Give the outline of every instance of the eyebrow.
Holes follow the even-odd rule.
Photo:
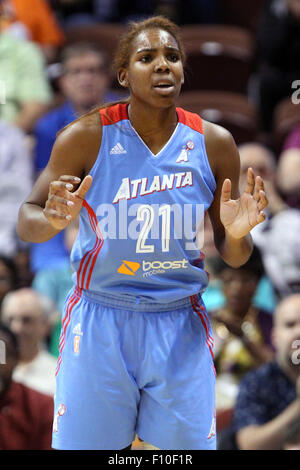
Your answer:
[[[158,50],[157,48],[142,48],[144,49],[140,49],[135,53],[150,52],[154,52]],[[170,51],[179,52],[181,51],[177,48],[175,48],[170,46],[166,46],[164,47]]]

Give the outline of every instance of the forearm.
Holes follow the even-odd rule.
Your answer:
[[[60,232],[56,229],[49,223],[43,212],[43,208],[35,204],[25,202],[21,207],[19,211],[18,220],[17,231],[19,236],[23,241],[27,242],[38,243],[42,243],[47,241]]]
[[[293,402],[279,415],[271,421],[266,424],[259,426],[250,426],[240,430],[237,434],[237,441],[238,445],[241,450],[280,450],[283,437],[288,426],[300,416],[300,399],[298,398]]]
[[[219,251],[224,261],[233,268],[237,268],[246,263],[252,253],[253,247],[252,237],[249,232],[245,237],[239,238],[233,238],[225,229],[225,235],[221,243],[217,243]]]

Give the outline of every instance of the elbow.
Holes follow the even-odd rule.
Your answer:
[[[16,228],[17,234],[20,239],[21,240],[25,242],[29,242],[28,237],[27,239],[26,233],[24,221],[23,210],[23,205],[22,205],[19,210],[18,217],[17,226]]]

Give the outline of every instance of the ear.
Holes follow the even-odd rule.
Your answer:
[[[117,78],[119,83],[122,87],[127,88],[129,86],[127,70],[125,69],[120,69],[117,74]]]

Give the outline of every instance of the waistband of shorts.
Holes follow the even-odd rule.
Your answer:
[[[124,296],[109,295],[101,293],[96,293],[89,291],[83,290],[81,294],[83,298],[89,301],[96,303],[109,307],[111,307],[123,310],[128,310],[146,312],[164,312],[177,310],[189,307],[193,304],[190,296],[171,302],[166,303],[162,303],[150,302],[145,300],[138,297],[131,299],[124,298]],[[192,297],[202,304],[201,294],[196,294],[192,296]]]

